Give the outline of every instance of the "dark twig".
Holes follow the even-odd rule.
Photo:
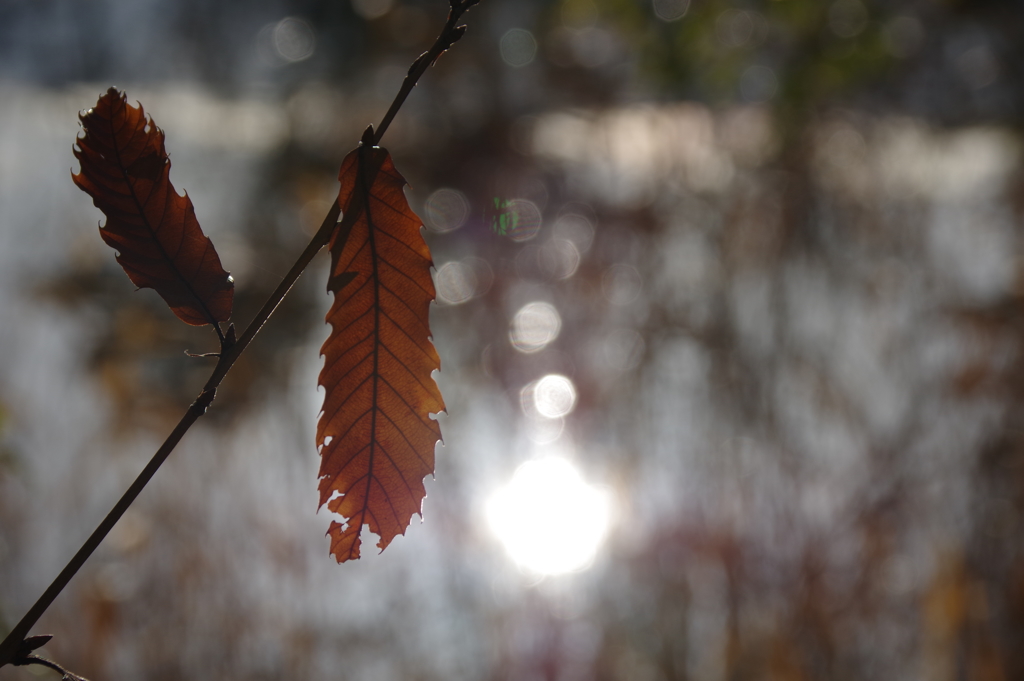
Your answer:
[[[11,663],[15,666],[38,665],[52,669],[62,675],[62,681],[86,681],[88,680],[64,668],[58,664],[50,660],[34,655],[30,655],[17,659]]]
[[[73,681],[80,678],[46,660],[29,654],[40,637],[26,637],[29,631],[84,564],[164,462],[187,431],[205,412],[214,399],[217,388],[238,358],[266,322],[316,254],[326,245],[335,231],[345,235],[362,213],[362,206],[353,206],[340,222],[340,210],[336,200],[316,234],[282,281],[245,330],[237,339],[232,325],[225,336],[216,328],[222,342],[218,362],[203,390],[140,474],[71,560],[20,621],[0,644],[0,667],[10,664],[41,664],[60,672]],[[465,27],[456,25],[461,16],[481,0],[449,0],[451,8],[445,25],[432,47],[413,63],[396,97],[373,135],[365,134],[363,144],[370,140],[377,145],[407,97],[425,71],[465,33]]]
[[[464,35],[466,27],[456,25],[463,14],[474,5],[478,4],[480,0],[450,0],[450,11],[445,25],[432,47],[417,58],[411,66],[396,97],[378,127],[374,139],[374,145],[378,144],[395,116],[400,109],[422,75],[448,49]]]

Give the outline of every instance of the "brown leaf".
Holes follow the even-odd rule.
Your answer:
[[[126,95],[111,87],[92,108],[80,116],[85,135],[79,138],[74,152],[81,165],[81,173],[72,176],[76,185],[93,197],[94,203],[108,218],[100,231],[102,239],[118,252],[117,259],[133,283],[140,288],[154,288],[181,320],[192,325],[216,324],[230,319],[233,296],[233,280],[223,268],[211,241],[202,231],[196,219],[190,197],[178,195],[169,180],[170,162],[164,146],[164,134],[142,110],[126,104]]]
[[[363,146],[348,155],[341,166],[339,202],[344,214],[359,213],[350,231],[335,233],[330,245],[332,264],[328,288],[335,296],[326,320],[333,330],[321,349],[326,361],[318,382],[326,389],[323,412],[318,423],[317,442],[321,455],[320,502],[347,520],[347,525],[331,522],[331,552],[339,562],[359,557],[363,524],[381,537],[377,545],[382,551],[397,534],[404,534],[413,514],[419,514],[424,493],[423,478],[434,471],[434,447],[440,436],[439,425],[427,415],[445,410],[444,403],[430,372],[439,368],[439,358],[429,338],[428,311],[435,292],[430,275],[430,253],[420,232],[421,220],[412,212],[403,194],[404,178],[397,172],[386,149]]]

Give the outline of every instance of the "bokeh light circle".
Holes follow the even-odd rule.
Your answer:
[[[568,213],[559,217],[553,226],[553,233],[556,237],[568,240],[574,244],[580,254],[588,252],[594,237],[594,226],[588,218],[574,213]]]
[[[684,17],[689,8],[689,0],[652,0],[653,10],[656,16],[661,20],[670,22],[678,20]]]
[[[506,210],[511,217],[510,222],[511,227],[507,233],[508,237],[517,242],[524,242],[536,237],[540,230],[542,223],[541,211],[534,202],[524,199],[514,199],[509,201]]]
[[[541,249],[538,255],[540,268],[548,276],[557,280],[567,279],[577,272],[580,262],[580,254],[574,242],[567,239],[553,238],[548,240]]]
[[[448,188],[442,188],[433,192],[424,203],[424,210],[427,226],[432,231],[440,233],[452,231],[464,225],[468,217],[470,209],[469,203],[465,195],[457,190]]]
[[[525,66],[534,60],[537,50],[537,43],[532,33],[524,29],[514,28],[507,31],[500,40],[500,53],[504,62],[510,66],[517,68]]]
[[[372,20],[383,16],[391,10],[393,5],[393,0],[352,0],[352,5],[353,9],[358,15],[367,20]]]
[[[514,561],[528,570],[545,575],[554,575],[580,571],[590,566],[607,533],[611,515],[611,500],[608,493],[586,483],[576,468],[565,459],[552,457],[526,462],[518,468],[507,486],[497,491],[488,501],[485,513],[489,525]]]
[[[729,48],[736,48],[744,46],[755,37],[755,24],[753,16],[750,12],[730,8],[722,12],[715,21],[716,36],[722,45]]]
[[[277,54],[287,62],[297,62],[305,60],[312,56],[315,50],[315,34],[311,25],[303,19],[296,17],[286,17],[275,25],[272,32],[272,43]]]
[[[510,334],[510,339],[514,347],[522,353],[532,353],[541,350],[557,338],[561,328],[561,318],[556,308],[547,302],[529,302],[519,309],[513,317]]]
[[[442,304],[455,305],[468,301],[476,295],[478,282],[476,274],[472,267],[462,262],[454,261],[443,264],[435,273],[434,278],[437,301]]]
[[[577,394],[574,384],[568,377],[557,374],[549,374],[540,379],[532,386],[533,406],[540,415],[547,418],[559,418],[567,415],[572,412],[576,404]]]

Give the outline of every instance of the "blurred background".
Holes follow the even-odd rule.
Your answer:
[[[57,637],[43,652],[93,680],[241,679],[600,681],[1024,678],[1024,181],[1020,126],[1024,109],[1024,7],[990,0],[485,0],[467,15],[468,34],[426,74],[386,136],[434,256],[438,301],[430,314],[448,411],[422,516],[385,551],[339,567],[328,554],[329,512],[316,513],[319,347],[327,335],[326,255],[321,254],[229,376],[214,405],[36,628]],[[103,217],[70,181],[78,114],[112,84],[140,102],[166,132],[174,186],[189,193],[201,223],[237,282],[235,322],[244,325],[291,265],[337,194],[336,170],[366,124],[379,122],[411,61],[432,42],[447,13],[444,0],[87,0],[5,0],[0,18],[0,634],[11,629],[132,480],[202,386],[212,362],[183,354],[217,350],[212,332],[181,325],[151,290],[135,291],[96,232]],[[5,667],[1,681],[56,677],[48,670]]]

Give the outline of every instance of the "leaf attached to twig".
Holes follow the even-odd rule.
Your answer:
[[[95,204],[106,216],[106,224],[99,230],[103,241],[118,251],[117,260],[134,284],[141,288],[154,288],[181,320],[192,325],[216,324],[230,319],[233,296],[233,281],[224,269],[210,239],[201,231],[189,196],[179,196],[169,180],[170,162],[164,146],[164,134],[145,114],[141,105],[137,108],[127,104],[126,95],[111,87],[98,101],[95,107],[80,115],[85,134],[78,139],[74,152],[81,165],[81,173],[72,176],[77,186],[92,196]]]
[[[429,304],[434,297],[429,250],[420,232],[422,222],[409,207],[403,192],[405,182],[385,149],[365,145],[348,154],[341,167],[339,204],[347,218],[330,243],[332,262],[328,289],[335,297],[326,320],[333,328],[321,351],[326,361],[318,382],[325,388],[325,400],[317,431],[317,444],[321,452],[320,501],[346,520],[346,525],[333,521],[329,529],[331,552],[339,562],[359,557],[363,524],[381,538],[377,545],[382,551],[397,534],[404,534],[413,514],[419,514],[425,491],[422,478],[434,472],[434,446],[440,438],[439,424],[428,415],[444,410],[443,400],[431,373],[439,367],[439,358],[431,342],[428,321]]]

